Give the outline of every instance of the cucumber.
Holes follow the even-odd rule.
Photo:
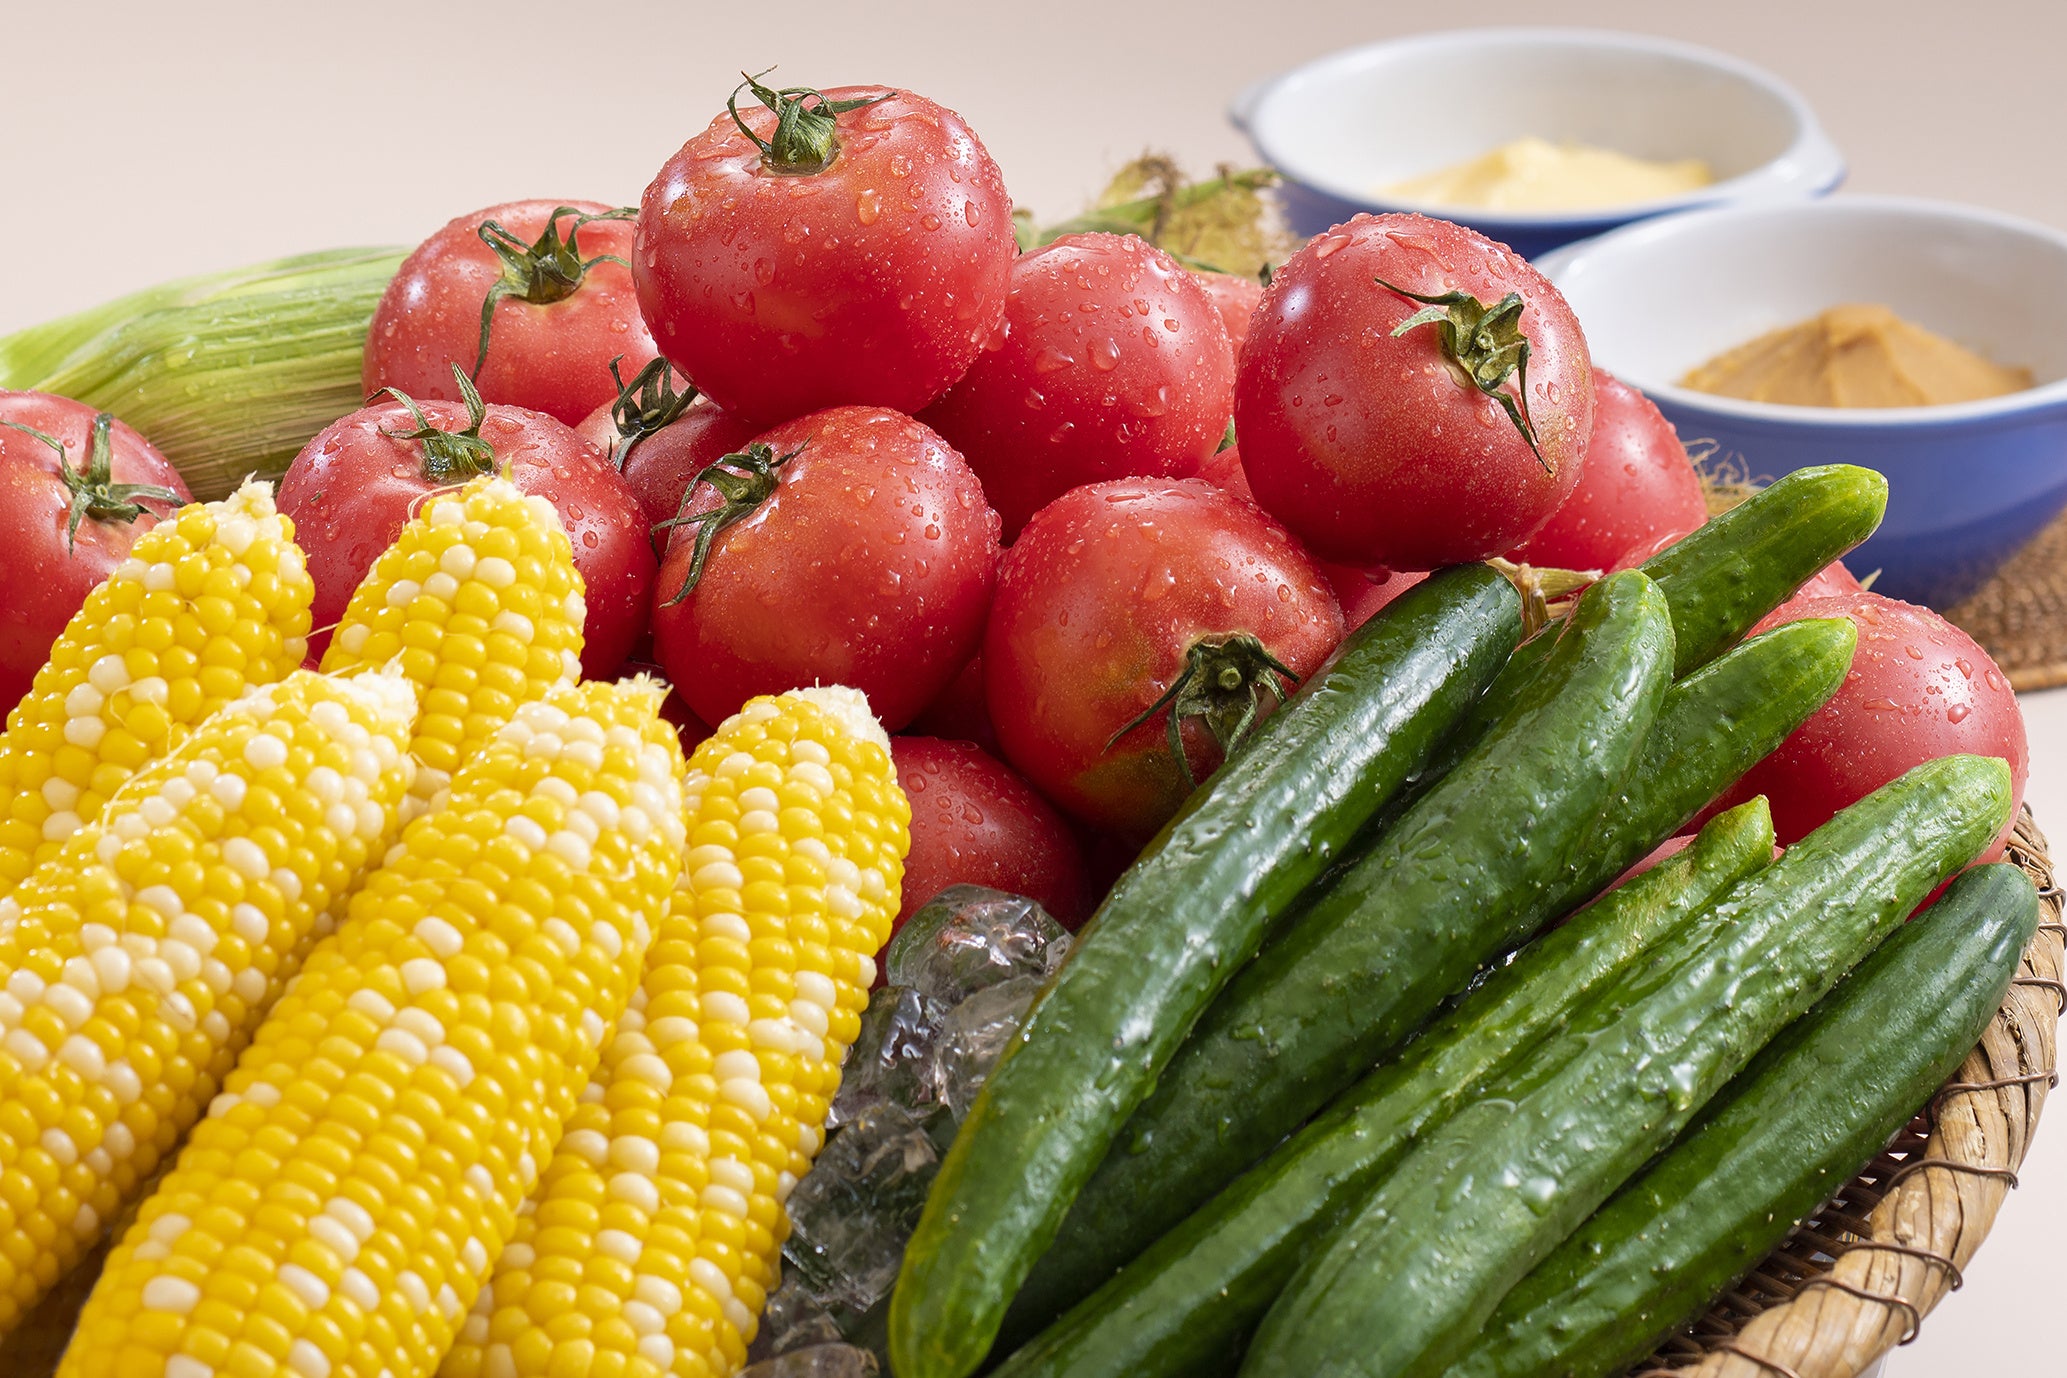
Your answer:
[[[1311,1240],[1398,1161],[1413,1139],[1432,1131],[1464,1098],[1471,1086],[1560,1027],[1580,998],[1653,946],[1667,941],[1737,881],[1769,863],[1774,833],[1762,797],[1713,819],[1692,847],[1610,893],[1494,971],[1391,1063],[1370,1074],[1322,1115],[1144,1253],[993,1373],[993,1378],[1195,1378],[1232,1369],[1244,1339],[1297,1266]]]
[[[891,1310],[891,1348],[900,1378],[959,1378],[983,1360],[1007,1303],[1080,1187],[1210,1000],[1255,951],[1265,928],[1326,868],[1361,825],[1417,771],[1510,655],[1520,636],[1520,600],[1504,577],[1484,565],[1438,572],[1353,634],[1334,663],[1264,722],[1119,881],[993,1071],[947,1154],[906,1254]]]
[[[1887,481],[1879,472],[1853,465],[1826,465],[1794,470],[1651,558],[1639,568],[1662,588],[1672,608],[1676,647],[1675,675],[1683,675],[1725,650],[1823,568],[1872,534],[1886,510]]]
[[[1559,908],[1583,902],[1681,828],[1791,734],[1843,684],[1856,646],[1857,627],[1849,618],[1808,619],[1782,625],[1737,646],[1673,684],[1620,794],[1610,805],[1591,845],[1568,877]]]
[[[1215,1194],[1405,1038],[1482,963],[1562,911],[1569,873],[1595,833],[1603,806],[1623,782],[1670,683],[1671,632],[1663,601],[1647,577],[1628,571],[1593,586],[1532,686],[1480,745],[1303,909],[1208,1011],[1077,1199],[1057,1240],[1022,1289],[1021,1313],[1035,1324],[1059,1313]]]
[[[1655,953],[1593,998],[1565,1031],[1487,1083],[1484,1098],[1452,1115],[1313,1251],[1263,1319],[1240,1372],[1244,1378],[1323,1374],[1345,1378],[1436,1378],[1462,1354],[1508,1291],[1685,1126],[1710,1096],[1902,922],[1920,900],[1989,845],[2010,815],[2009,768],[1998,758],[1953,756],[1925,763],[1841,813],[1736,889],[1681,943]]]
[[[1607,1378],[1650,1352],[1660,1340],[1694,1318],[1866,1164],[1964,1059],[1997,1011],[2038,920],[2037,893],[2021,869],[1998,863],[1966,872],[1930,910],[1892,936],[1817,1007],[1784,1032],[1717,1098],[1665,1156],[1620,1192],[1508,1294],[1468,1358],[1449,1371],[1449,1378]]]

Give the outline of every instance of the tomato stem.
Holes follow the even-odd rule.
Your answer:
[[[773,172],[786,175],[810,175],[826,171],[836,159],[840,148],[836,132],[836,116],[888,99],[894,91],[872,97],[831,100],[814,88],[802,87],[771,89],[759,80],[772,68],[754,76],[742,72],[743,82],[729,97],[726,106],[739,130],[761,150],[761,162]],[[739,113],[737,103],[740,91],[751,91],[757,100],[778,117],[773,140],[760,138]]]
[[[684,601],[699,583],[716,537],[724,530],[749,515],[777,490],[780,470],[803,452],[804,445],[778,458],[766,443],[755,441],[743,451],[722,456],[700,471],[685,488],[676,516],[653,527],[654,534],[679,526],[697,528],[689,569],[681,587],[663,606],[674,606]],[[723,497],[719,506],[694,513],[683,513],[698,485],[709,482]]]
[[[1265,691],[1281,704],[1299,679],[1251,633],[1237,632],[1218,638],[1202,637],[1186,649],[1184,666],[1164,694],[1107,740],[1107,749],[1169,707],[1166,729],[1169,747],[1190,786],[1198,783],[1183,745],[1182,724],[1187,717],[1200,718],[1225,755],[1233,752],[1246,738],[1261,711]]]
[[[1466,383],[1499,403],[1547,473],[1556,471],[1543,453],[1529,413],[1526,374],[1531,345],[1519,326],[1525,304],[1518,292],[1511,291],[1491,307],[1470,294],[1459,289],[1437,295],[1418,294],[1379,278],[1376,284],[1425,307],[1395,326],[1391,334],[1395,339],[1425,325],[1436,325],[1444,356],[1460,370]],[[1510,376],[1517,380],[1514,393],[1503,390]]]
[[[1553,567],[1539,567],[1495,557],[1485,562],[1513,583],[1522,600],[1524,640],[1551,622],[1564,620],[1576,603],[1577,596],[1604,576],[1601,570],[1571,570]]]
[[[611,359],[609,369],[620,390],[610,408],[617,439],[612,443],[609,458],[621,472],[633,449],[642,441],[675,422],[699,396],[698,390],[685,379],[681,390],[674,388],[672,364],[659,356],[648,362],[628,384],[620,374],[622,354]]]
[[[477,380],[488,352],[494,311],[501,301],[511,297],[534,304],[549,305],[573,295],[583,284],[587,271],[603,261],[631,267],[623,257],[606,253],[583,260],[577,243],[580,229],[595,221],[623,221],[636,217],[637,208],[623,207],[600,213],[586,213],[569,206],[555,207],[538,239],[528,246],[495,220],[484,220],[475,233],[503,261],[503,274],[484,296],[478,352],[470,375]],[[564,217],[575,218],[564,239],[560,235],[559,222]]]
[[[82,470],[74,470],[67,460],[63,444],[52,435],[18,422],[0,419],[0,424],[25,434],[49,446],[56,454],[58,472],[69,494],[67,509],[67,553],[75,552],[77,531],[86,518],[132,523],[149,510],[147,503],[161,503],[177,509],[185,500],[179,493],[160,485],[112,482],[112,413],[99,412],[92,423],[89,453]]]
[[[450,365],[469,417],[469,426],[462,431],[444,431],[431,426],[417,401],[399,389],[388,386],[373,396],[390,395],[407,409],[417,424],[416,431],[405,433],[383,430],[381,434],[395,440],[420,442],[423,455],[423,474],[427,482],[440,486],[457,483],[496,471],[498,464],[491,444],[478,433],[485,419],[485,405],[473,383],[457,363]]]

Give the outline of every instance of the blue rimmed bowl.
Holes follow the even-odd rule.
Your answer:
[[[1918,199],[1845,196],[1820,202],[1704,210],[1646,222],[1547,256],[1540,265],[1567,296],[1583,325],[1595,362],[1650,395],[1690,445],[1706,441],[1752,476],[1774,476],[1809,465],[1846,461],[1876,468],[1888,476],[1891,497],[1883,526],[1847,563],[1859,574],[1879,568],[1878,592],[1943,608],[1973,592],[2067,503],[2067,233],[1988,210]],[[1836,410],[1719,398],[1677,386],[1688,370],[1741,343],[1847,302],[1877,303],[2003,363],[2031,368],[2037,385],[2023,392],[1954,406]]]
[[[1845,163],[1799,94],[1754,65],[1696,46],[1636,34],[1561,28],[1489,28],[1425,34],[1336,52],[1248,88],[1236,101],[1229,115],[1283,179],[1278,191],[1292,229],[1316,235],[1362,211],[1414,210],[1465,223],[1529,256],[1651,216],[1707,205],[1808,199],[1828,193],[1843,179]],[[1649,159],[1702,158],[1719,180],[1683,195],[1593,211],[1517,214],[1401,202],[1381,190],[1402,180],[1465,161],[1528,135],[1600,146]]]

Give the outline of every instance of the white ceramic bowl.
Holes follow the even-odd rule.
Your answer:
[[[1844,162],[1801,97],[1770,74],[1736,59],[1695,46],[1636,34],[1561,28],[1490,28],[1433,33],[1339,51],[1251,87],[1236,99],[1230,116],[1284,179],[1281,195],[1295,230],[1314,235],[1360,211],[1419,210],[1463,222],[1529,255],[1651,215],[1700,205],[1809,198],[1827,193],[1843,178]],[[1599,210],[1534,214],[1497,213],[1398,202],[1379,190],[1403,179],[1462,162],[1526,135],[1597,145],[1650,159],[1702,158],[1719,178],[1713,185],[1673,197]]]
[[[1853,462],[1879,469],[1890,479],[1889,511],[1880,531],[1849,561],[1858,573],[1882,568],[1881,592],[1942,607],[1969,593],[2067,503],[2067,277],[2067,233],[1988,210],[1905,198],[1846,196],[1816,202],[1709,209],[1644,222],[1549,254],[1538,262],[1578,313],[1595,362],[1651,396],[1688,442],[1709,441],[1757,476],[1773,476],[1814,463]],[[1778,405],[1717,397],[1676,386],[1688,370],[1736,345],[1847,302],[1877,303],[2001,362],[2031,368],[2038,385],[2024,392],[1958,405],[1889,409],[1840,409]]]

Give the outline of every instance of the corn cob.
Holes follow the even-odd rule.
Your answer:
[[[17,893],[31,896],[0,932],[0,1236],[0,1330],[7,1329],[76,1261],[197,1117],[337,899],[390,841],[410,768],[402,750],[415,709],[410,686],[387,674],[333,681],[305,671],[246,695],[205,722],[176,754],[146,768]]]
[[[524,495],[504,478],[483,475],[452,493],[433,496],[381,556],[356,590],[321,662],[326,673],[388,663],[399,656],[399,669],[422,690],[422,710],[410,748],[422,767],[415,791],[425,801],[526,702],[540,699],[553,685],[578,678],[585,606],[581,579],[557,512],[546,498]]]
[[[855,691],[825,688],[754,700],[694,752],[685,793],[690,830],[685,868],[636,995],[511,1242],[441,1372],[448,1378],[723,1378],[742,1364],[788,1228],[781,1206],[822,1142],[822,1125],[897,908],[910,811],[892,773],[886,738]]]
[[[60,1371],[67,1378],[422,1378],[432,1372],[473,1299],[627,1001],[682,864],[681,752],[658,715],[659,688],[568,684],[527,706],[455,778],[441,806],[415,820],[268,1018],[174,1166],[111,1257]]]
[[[31,691],[13,710],[0,743],[0,895],[7,894],[81,826],[94,820],[114,791],[139,768],[170,753],[196,724],[253,685],[274,683],[299,666],[305,654],[313,589],[289,519],[275,512],[270,486],[248,482],[228,499],[185,507],[136,541],[131,553],[89,597],[58,640]]]

